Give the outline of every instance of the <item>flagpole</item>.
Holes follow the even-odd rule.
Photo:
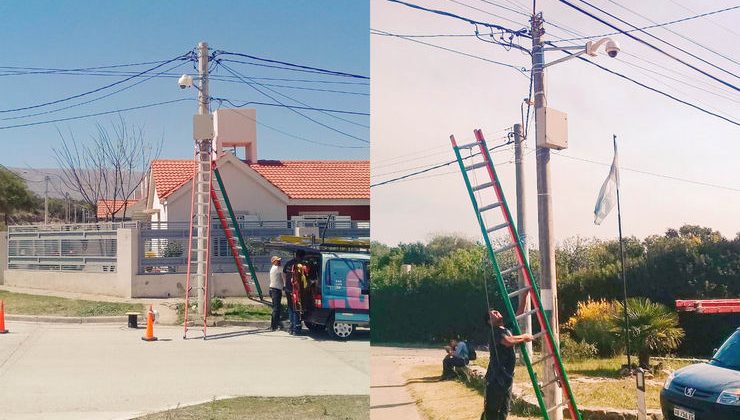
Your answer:
[[[618,169],[617,170],[616,194],[617,198],[618,222],[621,265],[621,273],[623,285],[623,301],[625,337],[628,369],[631,369],[630,342],[629,339],[629,324],[627,306],[627,288],[625,270],[625,261],[623,245],[622,230],[621,213]],[[616,157],[617,152],[616,135],[613,135],[614,152]]]

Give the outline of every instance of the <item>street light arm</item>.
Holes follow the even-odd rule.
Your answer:
[[[549,63],[544,64],[543,67],[544,68],[566,61],[584,54],[586,53],[586,50],[581,47],[581,51],[580,51],[576,53],[569,53],[569,55],[560,58],[556,60]],[[560,50],[559,48],[556,49]]]

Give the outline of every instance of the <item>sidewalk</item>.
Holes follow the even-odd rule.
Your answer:
[[[434,349],[406,349],[390,347],[383,347],[371,346],[370,350],[372,367],[370,391],[371,402],[370,415],[372,420],[389,418],[407,420],[420,420],[424,418],[419,412],[415,401],[409,393],[403,373],[410,366],[422,362],[432,362],[440,358],[440,350]]]
[[[195,339],[183,340],[181,327],[156,327],[154,332],[160,341],[149,343],[141,340],[142,331],[114,325],[94,325],[86,326],[34,323],[14,323],[12,333],[0,336],[0,394],[4,403],[0,411],[0,419],[121,419],[159,410],[231,396],[367,395],[369,379],[369,347],[367,338],[343,342],[291,336],[284,332],[272,332],[250,328],[222,327],[208,328],[209,340]],[[277,354],[283,360],[297,363],[273,363]]]

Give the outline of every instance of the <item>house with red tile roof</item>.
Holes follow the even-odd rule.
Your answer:
[[[259,160],[255,162],[243,161],[227,151],[217,158],[217,165],[235,213],[250,220],[263,221],[281,221],[307,217],[345,216],[353,220],[368,221],[370,217],[369,201],[370,195],[370,174],[369,161],[328,160]],[[193,160],[154,160],[152,164],[147,183],[146,205],[141,212],[152,222],[188,222],[190,215],[193,177],[196,167]]]
[[[143,202],[137,199],[130,199],[126,200],[122,199],[99,199],[96,207],[98,220],[111,220],[115,218],[116,220],[129,219],[137,212],[141,211],[143,208]]]

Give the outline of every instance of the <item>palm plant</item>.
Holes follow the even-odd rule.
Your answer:
[[[627,316],[629,323],[630,350],[637,352],[640,367],[650,368],[650,356],[654,354],[664,354],[677,348],[684,336],[684,330],[678,326],[678,315],[670,310],[667,306],[653,302],[646,298],[629,298],[627,302]],[[624,343],[624,314],[622,302],[615,302],[616,308],[611,317],[612,325],[612,332],[618,337],[620,341]]]

